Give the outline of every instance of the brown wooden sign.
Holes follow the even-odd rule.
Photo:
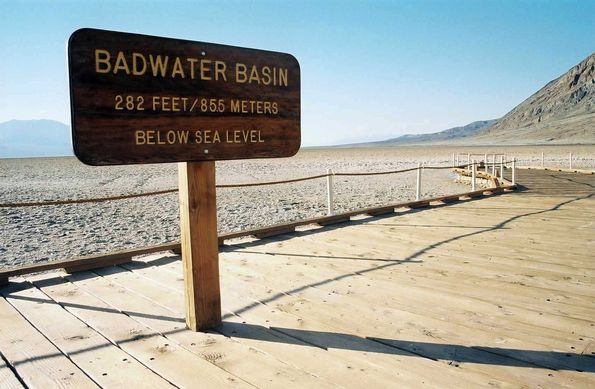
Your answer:
[[[91,29],[82,29],[73,33],[69,40],[68,53],[71,100],[73,142],[75,154],[82,162],[92,165],[105,165],[282,157],[294,156],[300,146],[300,68],[296,59],[288,54],[207,43]]]

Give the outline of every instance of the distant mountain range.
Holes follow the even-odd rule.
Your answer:
[[[11,121],[0,123],[0,158],[31,157],[62,156],[69,156],[73,155],[71,142],[70,127],[60,122],[51,120],[11,120]]]
[[[453,141],[460,140],[475,136],[483,129],[495,123],[497,120],[484,120],[482,121],[477,121],[464,126],[455,127],[435,133],[425,134],[419,134],[413,135],[409,134],[394,138],[382,141],[361,143],[349,145],[347,146],[363,146],[367,147],[380,146],[387,146],[410,145],[429,143],[449,143]]]

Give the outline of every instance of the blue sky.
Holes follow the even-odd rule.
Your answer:
[[[300,61],[302,76],[302,144],[308,146],[390,138],[407,133],[432,132],[478,120],[500,117],[549,81],[563,73],[595,50],[594,1],[266,1],[25,1],[3,0],[0,6],[0,122],[12,119],[53,119],[66,123],[70,121],[68,86],[66,70],[66,42],[72,32],[82,26],[218,43],[291,53]]]

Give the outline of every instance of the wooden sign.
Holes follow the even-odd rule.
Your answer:
[[[92,29],[82,29],[73,33],[69,40],[68,51],[72,120],[72,132],[75,155],[84,163],[92,165],[106,165],[283,157],[293,156],[300,148],[300,69],[297,60],[289,54],[206,43]]]

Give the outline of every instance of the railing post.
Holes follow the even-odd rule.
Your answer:
[[[516,185],[516,158],[513,158],[512,163],[512,173],[511,171],[512,176],[511,181],[512,185]]]
[[[421,199],[421,164],[422,163],[418,162],[417,171],[417,176],[416,195],[416,201],[422,200]]]
[[[492,157],[492,176],[495,176],[496,174],[496,154],[493,154]]]
[[[488,173],[488,155],[486,154],[484,154],[484,167],[485,173]]]
[[[333,173],[332,169],[327,169],[327,215],[331,216],[333,213],[334,204],[333,203],[333,181],[332,177]]]
[[[473,160],[472,163],[471,167],[472,185],[472,191],[476,191],[476,167],[475,160]]]
[[[543,169],[545,165],[544,164],[544,152],[542,152],[541,155],[541,166]]]
[[[452,156],[452,167],[454,168],[456,166],[455,153],[453,153]]]
[[[572,152],[570,152],[569,155],[569,169],[570,169],[574,168],[572,166]]]
[[[469,167],[471,163],[471,160],[469,152],[467,155],[467,167]]]
[[[504,177],[504,155],[500,155],[500,177],[503,181]]]

